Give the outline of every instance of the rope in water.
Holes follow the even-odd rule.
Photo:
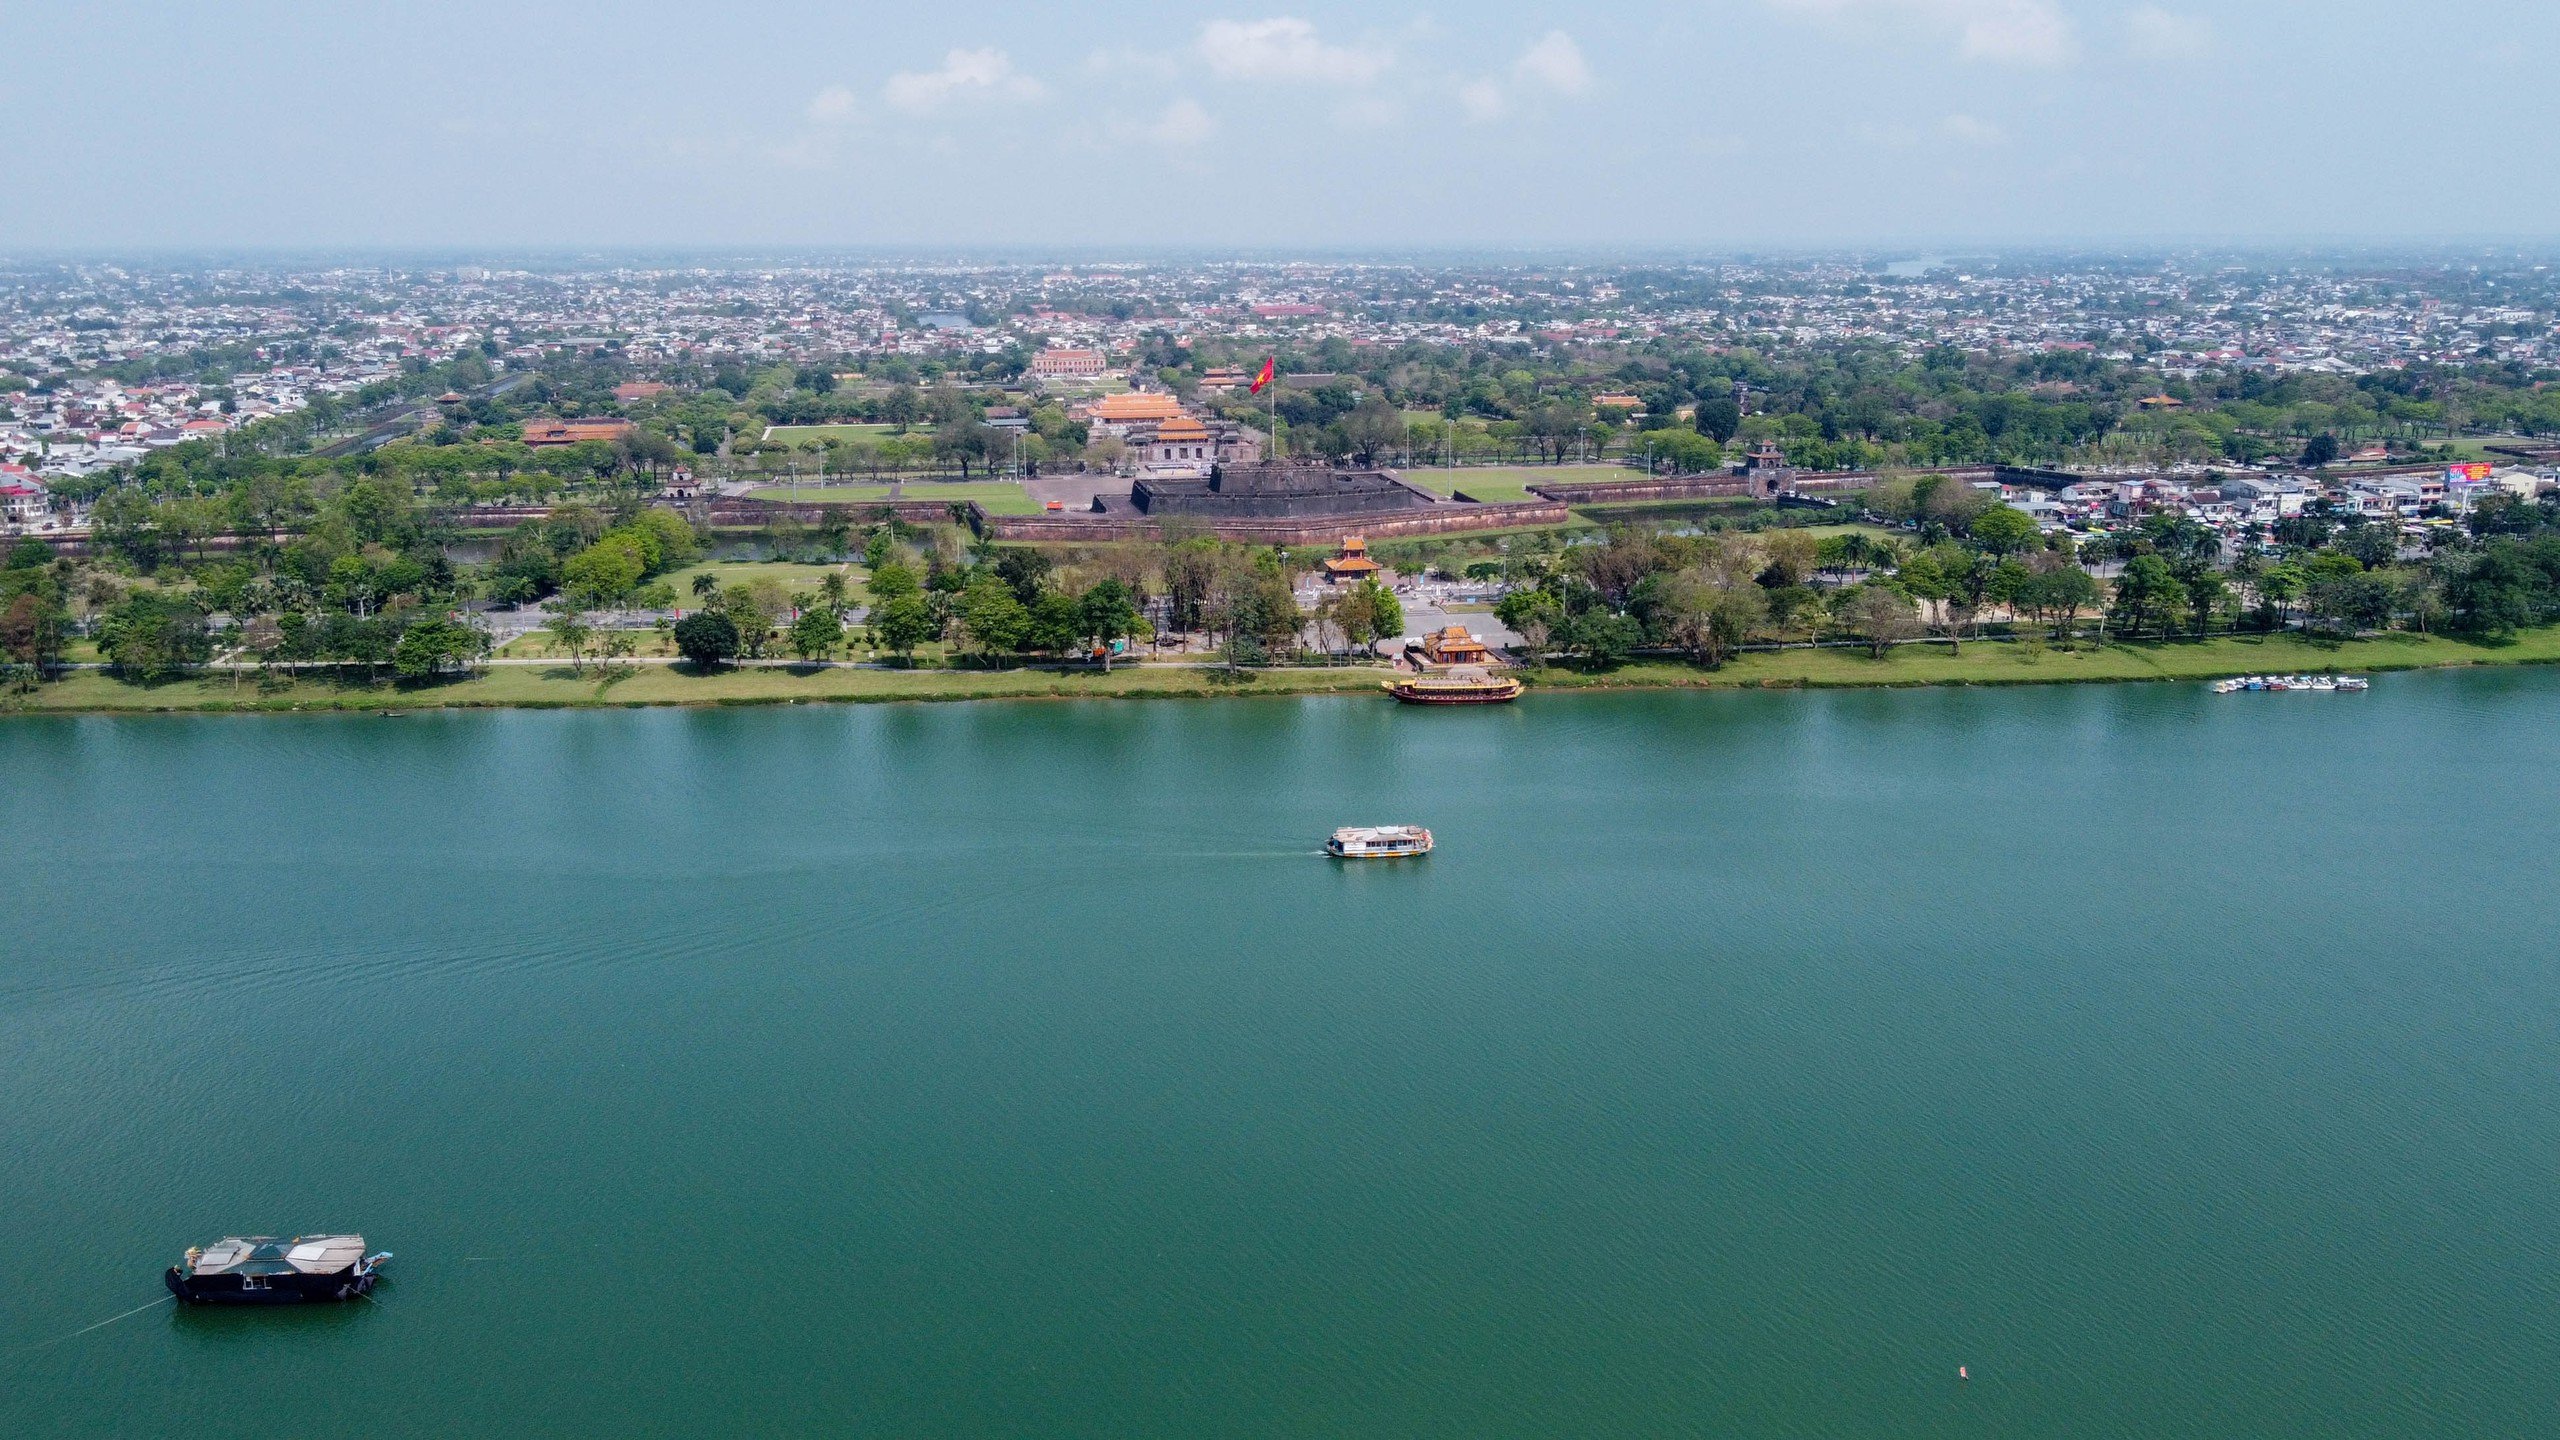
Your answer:
[[[176,1297],[172,1295],[165,1295],[156,1300],[52,1340],[42,1342],[22,1348],[30,1350],[44,1348],[64,1342],[160,1305],[172,1302]]]

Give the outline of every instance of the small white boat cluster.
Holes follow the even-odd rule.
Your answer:
[[[2211,688],[2216,693],[2225,694],[2246,691],[2319,692],[2359,692],[2369,689],[2370,681],[2364,677],[2317,675],[2239,676],[2213,682]]]

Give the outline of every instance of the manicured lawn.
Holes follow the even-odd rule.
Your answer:
[[[777,445],[798,445],[810,442],[876,440],[896,434],[896,426],[884,424],[845,423],[841,424],[768,426],[761,438],[763,443]]]
[[[1452,485],[1453,492],[1462,493],[1470,500],[1486,504],[1524,502],[1534,499],[1523,482],[1491,481],[1470,478],[1461,483]]]
[[[1408,482],[1444,497],[1461,490],[1488,503],[1529,498],[1525,488],[1532,483],[1626,478],[1632,473],[1613,465],[1516,466],[1466,466],[1451,468],[1420,465],[1397,471]]]
[[[563,706],[1045,698],[1182,697],[1340,692],[1375,693],[1386,671],[1352,667],[1258,672],[1231,679],[1218,669],[1124,664],[1112,671],[964,670],[893,671],[794,667],[732,667],[704,676],[684,666],[641,665],[612,680],[574,676],[563,666],[494,666],[469,679],[412,687],[305,681],[274,694],[261,694],[253,677],[186,679],[153,686],[130,685],[97,672],[82,672],[42,688],[25,707],[34,711],[291,709],[406,710],[458,706]]]
[[[546,631],[535,631],[493,651],[495,658],[516,659],[551,658],[566,660],[566,652],[554,643]],[[629,631],[635,642],[634,655],[640,657],[671,657],[675,654],[670,638],[661,637],[655,630]],[[595,647],[589,644],[589,659],[596,658]]]
[[[1580,464],[1549,466],[1492,466],[1445,468],[1419,466],[1398,472],[1411,483],[1446,497],[1460,490],[1482,503],[1518,502],[1536,498],[1527,493],[1529,484],[1637,479],[1642,475],[1621,466]]]
[[[1871,659],[1864,649],[1795,650],[1747,653],[1712,673],[1674,661],[1643,661],[1598,674],[1552,668],[1530,672],[1533,682],[1564,687],[1650,686],[1872,686],[2043,683],[2078,681],[2198,680],[2245,673],[2369,672],[2446,665],[2560,662],[2560,627],[2521,633],[2509,644],[2484,644],[2444,637],[2397,634],[2356,641],[2323,642],[2285,636],[2134,645],[2085,643],[2071,651],[2006,643],[1968,642],[1953,656],[1939,643],[1896,646],[1883,661]]]
[[[829,566],[773,561],[739,562],[714,561],[698,564],[662,577],[675,590],[679,605],[688,611],[696,607],[691,584],[697,575],[711,573],[722,586],[741,584],[757,578],[773,578],[795,593],[815,593],[822,576],[833,568],[845,572],[857,601],[863,594],[863,570],[859,565]]]
[[[975,501],[991,514],[1022,515],[1040,513],[1041,509],[1018,481],[909,481],[904,484],[901,498],[958,504]],[[758,492],[761,499],[812,503],[855,503],[890,498],[890,486],[883,484],[785,487]]]
[[[210,676],[141,687],[89,670],[49,684],[12,707],[35,711],[213,709],[416,709],[444,706],[557,706],[1032,698],[1373,693],[1384,672],[1362,668],[1274,670],[1232,680],[1219,670],[1127,663],[1112,672],[732,668],[703,676],[684,666],[633,666],[613,680],[571,674],[567,666],[494,666],[471,678],[415,687],[308,680],[262,695],[253,677]],[[1953,657],[1939,644],[1900,646],[1884,661],[1847,649],[1753,652],[1712,673],[1675,661],[1638,661],[1598,675],[1551,667],[1525,672],[1535,689],[1895,686],[2202,679],[2236,673],[2371,672],[2439,665],[2560,663],[2560,626],[2494,644],[2404,634],[2335,644],[2289,637],[2237,638],[2163,645],[2086,645],[2070,651],[1972,641]]]
[[[1790,528],[1819,539],[1855,533],[1865,535],[1871,538],[1894,538],[1909,532],[1898,532],[1888,527],[1859,522],[1840,524],[1810,525]]]

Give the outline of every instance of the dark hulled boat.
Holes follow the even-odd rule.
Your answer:
[[[381,1264],[392,1258],[389,1253],[367,1254],[361,1235],[312,1235],[282,1239],[275,1237],[227,1237],[211,1246],[190,1248],[181,1264],[169,1267],[164,1276],[167,1287],[181,1302],[222,1304],[280,1304],[348,1300],[371,1290]]]

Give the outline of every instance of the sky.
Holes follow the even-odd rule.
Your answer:
[[[1548,248],[1724,251],[1752,248],[2560,238],[2560,132],[2547,77],[2560,48],[2560,5],[2526,0],[1612,0],[1446,4],[953,0],[948,3],[598,3],[0,0],[0,252],[370,248],[476,251],[807,248],[1376,252]]]

